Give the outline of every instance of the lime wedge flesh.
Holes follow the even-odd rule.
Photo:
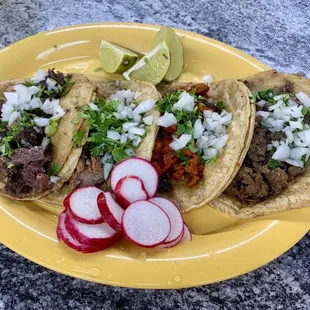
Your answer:
[[[181,74],[183,66],[183,48],[180,40],[174,31],[169,27],[164,26],[157,33],[153,41],[153,47],[157,46],[160,42],[166,41],[166,42],[171,54],[170,66],[163,80],[169,81],[173,81]]]
[[[170,64],[170,52],[167,45],[165,41],[157,45],[155,48],[154,48],[132,67],[123,74],[124,78],[127,80],[139,80],[148,82],[157,85],[163,79],[167,72]]]
[[[102,40],[99,51],[99,56],[103,70],[109,73],[122,73],[127,70],[134,65],[138,57],[138,55],[131,51],[127,49],[110,42]]]

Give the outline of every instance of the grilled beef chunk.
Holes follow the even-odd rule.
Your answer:
[[[278,167],[274,169],[269,166],[269,160],[271,159],[273,152],[267,152],[266,148],[268,143],[272,141],[281,140],[283,133],[281,132],[272,133],[261,125],[262,118],[257,116],[256,120],[254,133],[250,148],[244,161],[237,175],[225,192],[229,195],[237,197],[241,200],[249,202],[254,201],[261,201],[278,194],[282,192],[288,185],[292,181],[298,176],[305,172],[305,168],[295,167],[283,162],[278,162]]]
[[[100,157],[91,157],[91,159],[90,163],[88,167],[89,168],[85,167],[84,171],[80,174],[78,178],[80,183],[79,182],[79,187],[92,186],[101,185],[104,181],[103,175],[103,171],[101,165]]]
[[[5,191],[18,197],[27,193],[36,193],[43,192],[51,187],[50,179],[46,172],[47,165],[51,160],[51,153],[49,149],[44,149],[43,147],[35,146],[31,148],[20,148],[15,150],[11,159],[14,166],[11,168],[7,168],[8,158],[1,157],[1,165],[0,163],[1,174],[5,169],[7,176],[7,181],[5,187]],[[6,164],[4,168],[3,164],[4,160]]]

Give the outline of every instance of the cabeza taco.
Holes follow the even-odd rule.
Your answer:
[[[212,207],[239,218],[248,218],[282,211],[294,208],[308,207],[310,203],[310,174],[308,161],[310,153],[310,116],[309,112],[310,102],[310,81],[302,76],[279,73],[273,70],[262,72],[248,78],[243,81],[251,91],[256,104],[256,116],[255,129],[251,145],[244,161],[237,175],[222,196],[209,203]]]
[[[249,100],[250,93],[245,85],[235,80],[225,80],[217,83],[205,84],[177,84],[159,88],[164,98],[158,102],[158,107],[162,115],[158,121],[160,128],[156,141],[152,157],[152,161],[160,176],[159,188],[158,192],[163,196],[173,200],[181,211],[185,211],[204,206],[208,202],[221,194],[235,176],[243,160],[252,137],[255,117],[255,107]]]
[[[161,97],[153,85],[145,82],[135,81],[118,81],[109,83],[99,82],[93,82],[95,89],[92,97],[83,108],[83,112],[78,115],[75,123],[82,123],[82,127],[74,133],[72,140],[73,144],[71,158],[78,162],[70,179],[62,187],[42,198],[43,202],[57,206],[62,207],[64,198],[76,188],[87,186],[96,186],[100,188],[105,189],[109,187],[109,176],[111,171],[115,164],[129,157],[136,156],[150,160],[158,129],[157,122],[159,114],[156,108],[156,103]],[[75,155],[76,148],[83,146],[82,154],[77,151]]]
[[[75,74],[67,75],[51,70],[45,71],[40,69],[32,79],[0,81],[0,98],[1,108],[0,131],[0,194],[14,199],[35,200],[60,186],[70,178],[78,160],[69,158],[72,151],[72,135],[82,125],[72,123],[72,119],[76,117],[80,110],[91,98],[93,91],[93,86],[84,76]],[[74,152],[82,152],[81,147]]]

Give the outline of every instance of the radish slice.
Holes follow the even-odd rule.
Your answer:
[[[106,192],[102,192],[98,195],[97,199],[98,207],[102,217],[107,224],[112,228],[117,231],[121,231],[121,224],[122,216],[124,212],[123,210],[114,199],[111,194],[112,193]]]
[[[67,196],[66,197],[63,202],[64,207],[67,209],[71,208],[70,207],[69,203],[71,195],[73,194],[71,193]]]
[[[68,216],[67,211],[63,211],[60,215],[58,219],[57,234],[58,239],[62,241],[69,247],[79,252],[86,253],[91,253],[99,251],[101,249],[90,247],[79,242],[70,235],[65,226],[65,221]]]
[[[171,230],[169,235],[165,241],[163,242],[166,244],[170,243],[174,241],[179,238],[179,237],[183,232],[184,228],[184,224],[182,216],[180,212],[173,202],[167,199],[158,197],[156,197],[149,200],[149,202],[151,202],[155,204],[164,210],[167,214],[170,220],[171,224]]]
[[[151,163],[141,158],[131,157],[121,162],[115,166],[111,174],[111,186],[113,191],[115,191],[117,183],[121,179],[126,176],[130,176],[134,175],[141,179],[150,198],[155,196],[157,190],[159,179],[157,171]]]
[[[161,208],[154,204],[150,202],[146,201],[137,201],[130,205],[125,211],[123,215],[122,221],[122,225],[125,236],[132,242],[140,246],[147,247],[155,247],[165,241],[169,234],[171,229],[170,221],[168,215]]]
[[[183,241],[191,241],[192,239],[192,235],[187,225],[184,223],[184,234],[182,240]]]
[[[156,248],[161,249],[170,248],[180,243],[184,235],[184,230],[183,230],[179,237],[175,240],[169,243],[163,243],[157,246]]]
[[[118,181],[114,191],[117,201],[125,208],[127,207],[134,202],[140,200],[146,200],[149,198],[143,183],[141,179],[139,177],[135,176],[125,176]]]
[[[104,221],[99,211],[97,203],[97,196],[103,191],[95,187],[88,187],[78,188],[67,197],[64,202],[69,206],[69,212],[72,217],[76,220],[82,223],[89,224],[96,224],[101,223]]]
[[[87,246],[97,248],[102,250],[110,246],[119,240],[120,234],[110,227],[107,223],[97,224],[87,224],[81,223],[67,216],[65,220],[65,226],[68,231],[73,238],[74,238],[79,242]]]

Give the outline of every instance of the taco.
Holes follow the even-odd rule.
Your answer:
[[[218,83],[204,84],[176,84],[169,87],[165,86],[160,88],[163,98],[158,103],[158,108],[163,115],[157,120],[160,127],[152,157],[152,162],[160,176],[159,191],[160,195],[173,200],[181,211],[186,211],[203,206],[208,202],[221,194],[233,179],[247,151],[253,132],[255,107],[250,102],[249,97],[250,93],[245,85],[235,80],[225,80]]]
[[[284,74],[272,70],[263,72],[247,78],[243,81],[252,92],[253,99],[256,103],[256,116],[254,136],[243,164],[231,184],[221,196],[210,203],[211,206],[230,215],[240,218],[248,218],[283,211],[294,208],[299,208],[309,206],[310,202],[309,188],[310,184],[310,174],[308,161],[310,153],[310,116],[309,112],[310,102],[310,81],[299,75]]]
[[[74,147],[84,146],[82,154],[74,154],[75,148],[72,151],[72,155],[78,162],[69,181],[65,183],[63,187],[42,198],[43,202],[57,206],[62,207],[64,198],[76,188],[86,186],[96,186],[106,190],[109,186],[109,175],[114,165],[123,160],[129,157],[135,156],[144,158],[150,160],[158,129],[156,124],[159,113],[155,108],[155,104],[161,97],[153,85],[145,82],[119,81],[106,83],[98,82],[93,82],[96,89],[90,103],[84,106],[83,113],[80,112],[78,121],[83,123],[83,128],[75,132],[73,136],[73,141]]]
[[[80,126],[70,123],[71,119],[78,113],[78,109],[90,100],[93,90],[93,86],[85,77],[75,74],[67,75],[51,70],[45,71],[40,69],[32,79],[0,81],[0,98],[1,108],[0,131],[0,194],[11,198],[23,200],[35,200],[48,193],[68,180],[71,176],[77,162],[68,164],[68,159],[72,149],[71,140],[73,134]],[[81,154],[82,149],[78,150]]]

